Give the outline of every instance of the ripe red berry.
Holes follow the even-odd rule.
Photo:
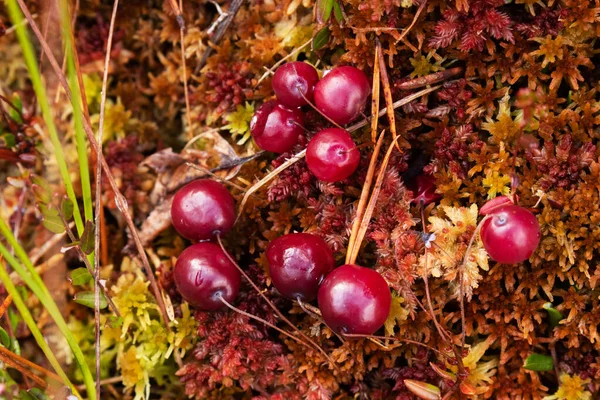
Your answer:
[[[306,160],[309,170],[319,179],[326,182],[335,182],[343,180],[352,175],[357,168],[360,160],[360,152],[355,148],[356,146],[351,136],[347,131],[337,128],[328,128],[317,133],[311,140],[308,145],[306,155]]]
[[[323,77],[316,85],[314,91],[314,98],[316,107],[325,115],[337,123],[341,125],[347,124],[357,118],[364,109],[371,90],[369,81],[366,75],[360,70],[354,67],[348,66],[344,66],[335,68]]]
[[[333,270],[335,263],[332,251],[323,239],[315,235],[304,233],[295,233],[282,236],[270,242],[267,248],[266,253],[269,264],[270,275],[274,286],[282,295],[291,299],[299,298],[304,301],[310,301],[316,298],[318,287],[326,275]]]
[[[220,296],[229,303],[233,302],[238,293],[241,279],[240,273],[221,248],[221,247],[213,243],[205,242],[192,245],[183,251],[176,262],[173,272],[173,276],[176,287],[183,298],[193,306],[207,311],[220,309],[225,305],[220,301]]]
[[[318,305],[325,323],[334,331],[343,334],[356,334],[371,335],[383,326],[389,314],[392,300],[389,288],[383,277],[374,270],[356,265],[349,264],[337,268],[327,275],[320,287],[318,293]]]
[[[226,188],[221,184],[215,181],[207,179],[200,179],[192,182],[183,187],[175,194],[171,208],[171,218],[174,228],[184,237],[193,241],[199,241],[211,239],[218,233],[223,234],[230,230],[235,221],[236,215],[234,199]]]
[[[293,146],[297,143],[299,135],[302,133],[303,115],[301,111],[297,109],[289,109],[275,101],[268,101],[259,107],[252,118],[250,124],[251,133],[257,146],[264,150],[279,153],[283,153],[291,150]]]
[[[311,102],[313,99],[314,86],[318,82],[319,78],[317,71],[312,65],[304,62],[291,62],[281,65],[276,71],[272,80],[272,87],[279,102],[287,107],[294,108],[298,108],[307,104],[306,98]]]
[[[484,246],[490,257],[497,262],[508,264],[513,264],[522,262],[528,259],[536,249],[540,240],[540,230],[538,222],[535,216],[530,212],[524,208],[516,205],[506,205],[498,208],[491,211],[487,220],[484,221],[481,230],[481,238]]]
[[[435,179],[432,175],[423,174],[416,177],[414,184],[412,188],[414,195],[412,202],[416,204],[421,204],[424,206],[429,204],[441,198],[441,195],[436,193]]]

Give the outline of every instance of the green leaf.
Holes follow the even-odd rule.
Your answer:
[[[65,232],[65,227],[62,221],[59,216],[55,215],[52,215],[48,213],[44,217],[43,223],[44,227],[50,231],[57,234],[61,234],[61,233]]]
[[[320,49],[326,45],[328,43],[330,35],[330,31],[329,31],[328,27],[324,27],[313,37],[312,44],[312,50],[315,51]]]
[[[11,148],[16,145],[16,140],[14,135],[10,133],[8,133],[0,135],[0,145],[2,145],[2,147],[10,149]]]
[[[10,336],[8,334],[1,326],[0,329],[0,345],[1,343],[3,347],[10,348],[11,342]]]
[[[108,317],[108,319],[106,325],[113,329],[118,328],[122,326],[124,321],[123,317],[117,317],[113,315],[112,315]]]
[[[83,233],[81,237],[81,248],[83,252],[87,255],[91,254],[94,250],[95,236],[94,238],[95,228],[95,224],[91,221],[87,219]]]
[[[67,197],[64,197],[61,203],[61,211],[63,215],[63,218],[68,221],[72,218],[73,214],[74,206],[72,201]]]
[[[24,123],[19,113],[11,107],[9,107],[9,116],[15,121],[20,124]],[[22,111],[22,102],[18,94],[16,92],[12,97],[12,103],[21,113]]]
[[[91,281],[93,278],[89,271],[85,267],[81,267],[71,271],[70,276],[70,281],[73,286],[79,286],[84,285]]]
[[[335,18],[337,21],[337,22],[341,24],[345,19],[343,14],[342,12],[341,5],[338,3],[340,2],[335,1],[333,4],[333,10]]]
[[[315,7],[316,7],[316,17],[317,23],[321,25],[325,23],[329,20],[335,1],[336,0],[317,0]]]
[[[74,297],[74,301],[80,304],[90,308],[94,308],[95,304],[94,292],[90,291],[83,291],[78,293]],[[104,309],[108,306],[108,302],[103,293],[99,293],[100,297],[100,309]]]
[[[43,392],[40,389],[36,388],[32,388],[26,393],[31,399],[38,400],[49,400],[50,398]]]
[[[36,184],[32,184],[32,190],[37,203],[40,205],[47,205],[50,203],[51,199],[51,192],[47,191],[44,187]]]
[[[415,380],[405,379],[404,382],[408,390],[421,399],[428,400],[437,400],[441,399],[441,391],[438,387],[428,383],[420,381]]]
[[[552,371],[554,366],[553,365],[553,360],[551,356],[536,353],[532,353],[532,354],[528,356],[524,363],[523,368],[534,371]]]
[[[552,328],[556,327],[559,323],[565,317],[557,309],[553,307],[552,303],[548,302],[543,305],[543,307],[548,313],[549,321]]]

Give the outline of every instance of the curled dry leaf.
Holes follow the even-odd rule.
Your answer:
[[[170,209],[174,194],[179,188],[196,179],[207,177],[210,170],[215,169],[214,174],[224,180],[231,180],[239,171],[244,162],[236,163],[242,159],[228,142],[217,132],[212,130],[200,134],[194,138],[195,148],[191,146],[186,148],[179,154],[173,152],[171,148],[164,149],[146,158],[142,163],[157,173],[156,183],[150,196],[150,201],[155,206],[143,224],[139,235],[143,245],[146,246],[154,240],[159,234],[170,226]],[[187,163],[194,164],[200,168],[191,168]],[[234,167],[222,169],[220,167],[232,165]]]

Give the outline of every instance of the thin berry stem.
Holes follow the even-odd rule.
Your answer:
[[[301,340],[297,337],[291,334],[269,322],[257,316],[253,315],[238,308],[234,306],[228,302],[223,297],[219,295],[218,297],[221,302],[233,311],[252,319],[256,320],[269,327],[276,330],[282,334],[303,345],[307,347],[312,348],[309,344]]]

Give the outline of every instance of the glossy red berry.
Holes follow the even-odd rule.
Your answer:
[[[371,91],[369,81],[366,75],[360,70],[354,67],[348,66],[343,66],[335,68],[323,77],[316,85],[314,91],[314,99],[317,109],[332,120],[341,125],[347,124],[357,118],[364,109]]]
[[[306,98],[311,102],[313,99],[314,86],[318,82],[319,78],[317,71],[312,65],[304,62],[291,62],[281,65],[276,71],[272,80],[272,87],[279,102],[285,106],[291,108],[298,108],[307,104]]]
[[[383,326],[389,314],[392,300],[389,288],[383,277],[377,272],[368,268],[349,264],[337,268],[327,275],[320,287],[318,293],[318,305],[325,323],[334,331],[343,334],[356,334],[371,335]]]
[[[417,176],[417,177],[412,188],[414,195],[412,202],[416,204],[421,204],[424,206],[436,201],[441,198],[441,195],[436,193],[435,179],[433,176],[424,174]]]
[[[508,264],[513,264],[522,262],[528,259],[536,249],[540,240],[540,230],[538,222],[535,216],[530,212],[524,208],[516,205],[507,205],[497,208],[491,211],[487,220],[484,221],[481,230],[481,238],[484,246],[487,252],[492,259],[498,262]]]
[[[235,222],[236,217],[235,202],[228,190],[221,183],[208,179],[200,179],[192,182],[183,187],[175,194],[171,208],[171,218],[174,228],[184,237],[193,241],[200,241],[212,239],[217,233],[223,234],[229,231]]]
[[[311,140],[308,145],[306,155],[306,160],[309,170],[319,179],[326,182],[335,182],[343,180],[352,175],[357,168],[360,160],[360,153],[350,135],[347,131],[337,128],[329,128],[319,132]]]
[[[259,107],[252,118],[250,124],[251,133],[257,146],[264,150],[279,153],[283,153],[291,150],[293,146],[297,143],[299,135],[302,133],[303,115],[301,111],[297,109],[289,109],[275,101],[268,101]]]
[[[270,242],[265,253],[269,263],[270,275],[274,286],[282,295],[291,299],[299,298],[304,301],[310,301],[316,298],[319,285],[327,274],[333,270],[335,263],[332,251],[323,239],[313,234],[301,233],[295,233],[282,236]]]
[[[205,242],[192,245],[183,251],[176,262],[173,272],[173,276],[176,287],[183,298],[193,306],[207,311],[221,309],[224,305],[219,298],[221,297],[229,303],[233,302],[239,291],[241,277],[237,268],[229,259],[220,246],[209,242]]]

